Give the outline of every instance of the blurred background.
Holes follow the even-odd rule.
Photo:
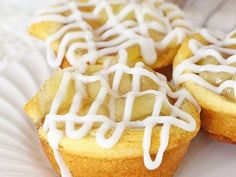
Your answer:
[[[236,28],[236,1],[234,0],[167,0],[175,3],[181,7],[186,13],[187,18],[196,26],[201,26],[212,29],[216,30],[220,30],[226,32],[228,32],[235,28]],[[53,0],[20,0],[20,4],[18,0],[1,0],[0,5],[0,22],[3,23],[1,18],[8,19],[8,15],[16,16],[16,14],[23,13],[30,16],[30,15],[34,14],[35,10],[47,5],[47,4]],[[16,6],[14,13],[10,12],[9,14],[6,13],[6,10],[11,8],[8,6]]]
[[[219,30],[224,32],[228,32],[231,31],[236,28],[236,17],[235,19],[236,13],[236,1],[234,0],[173,0],[171,1],[179,5],[185,12],[188,19],[196,26],[200,26],[211,29],[212,30]]]

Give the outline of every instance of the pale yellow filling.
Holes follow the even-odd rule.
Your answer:
[[[219,86],[224,82],[228,80],[236,80],[236,75],[225,72],[219,72],[215,73],[206,71],[199,73],[199,76],[203,78],[205,80],[211,84],[215,86]],[[219,62],[213,57],[211,55],[200,60],[197,64],[200,65],[206,65],[208,64],[219,65]],[[225,88],[222,93],[223,96],[230,99],[235,99],[234,90],[235,89],[231,88],[227,87],[229,88]],[[230,66],[236,66],[236,63],[234,63]]]

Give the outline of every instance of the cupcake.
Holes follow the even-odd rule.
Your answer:
[[[236,31],[234,31],[223,38],[210,42],[208,37],[203,35],[196,35],[185,40],[178,53],[174,61],[174,68],[173,78],[175,83],[179,84],[188,90],[195,98],[202,108],[201,116],[202,122],[202,128],[208,133],[211,138],[228,143],[236,143]]]
[[[150,67],[157,70],[165,68],[167,66],[171,65],[180,45],[188,34],[192,31],[191,25],[185,20],[183,12],[175,5],[159,0],[155,1],[151,0],[132,1],[132,0],[105,1],[97,0],[80,0],[74,1],[70,0],[53,5],[39,12],[37,16],[32,19],[29,26],[29,33],[34,36],[40,39],[46,40],[47,48],[47,56],[50,66],[55,68],[60,67],[64,68],[70,66],[76,67],[81,69],[90,64],[95,64],[105,56],[112,56],[117,57],[120,49],[126,49],[129,55],[127,59],[137,62],[141,61]]]
[[[175,171],[185,154],[191,141],[197,133],[200,127],[199,106],[189,92],[183,89],[179,89],[166,81],[166,78],[162,75],[157,73],[142,62],[134,62],[128,59],[129,53],[124,50],[120,50],[117,57],[106,57],[106,62],[96,64],[92,65],[88,65],[83,73],[77,68],[67,68],[63,70],[58,70],[52,77],[47,80],[39,91],[25,106],[25,111],[35,124],[38,130],[38,135],[44,150],[57,173],[63,177],[67,177],[71,176],[76,177],[121,177],[126,176],[135,177],[139,176],[146,177],[172,177]]]

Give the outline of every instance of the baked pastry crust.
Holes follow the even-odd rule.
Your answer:
[[[202,108],[201,114],[202,126],[203,130],[207,132],[211,138],[224,142],[229,143],[236,143],[236,102],[232,100],[228,99],[224,96],[214,92],[202,86],[195,83],[194,81],[189,80],[180,84],[189,91],[195,98]],[[173,67],[175,68],[179,65],[184,61],[193,56],[192,52],[189,47],[189,40],[195,39],[205,45],[209,45],[210,43],[203,36],[199,34],[195,34],[195,35],[188,37],[183,43],[174,60]]]
[[[118,147],[113,148],[113,152],[115,157],[112,158],[110,157],[111,153],[107,154],[107,150],[102,149],[96,143],[94,139],[89,142],[85,140],[80,142],[72,142],[69,140],[62,140],[59,147],[60,152],[66,164],[69,168],[71,172],[74,177],[121,177],[125,176],[134,177],[171,177],[174,173],[179,165],[185,154],[188,149],[189,141],[185,142],[187,138],[181,141],[183,142],[178,142],[178,146],[172,149],[166,151],[161,165],[158,169],[154,170],[149,170],[144,166],[143,162],[142,151],[139,155],[130,157],[128,153],[134,150],[134,148],[130,149],[131,142],[125,142],[121,140],[122,144],[122,152],[118,150]],[[43,148],[55,170],[56,170],[59,175],[60,171],[54,158],[52,150],[48,143],[45,132],[43,130],[39,130],[39,137]],[[92,151],[95,155],[100,149],[102,152],[104,154],[99,157],[93,156],[91,153]],[[87,149],[86,152],[77,148],[76,150],[71,148],[77,146],[81,147],[81,145]],[[125,150],[127,156],[119,157],[119,153],[125,153]],[[140,144],[136,147],[140,148]],[[84,156],[88,154],[90,152],[89,156]],[[151,156],[154,158],[154,155]]]
[[[143,130],[127,130],[117,145],[111,149],[104,149],[97,145],[95,138],[91,136],[86,137],[81,140],[73,140],[66,137],[62,139],[59,145],[59,151],[73,176],[74,177],[78,177],[82,176],[87,177],[107,177],[111,176],[118,177],[126,176],[141,177],[171,177],[174,173],[182,160],[187,150],[192,139],[197,133],[200,126],[199,116],[194,106],[191,103],[187,102],[184,104],[186,112],[187,110],[196,118],[197,126],[196,131],[188,133],[176,127],[172,127],[170,133],[170,139],[169,144],[163,158],[161,165],[156,170],[148,170],[144,165],[143,160],[142,138],[143,140]],[[38,131],[38,135],[41,142],[42,146],[52,165],[59,175],[60,171],[56,162],[51,148],[48,141],[46,133],[41,127]],[[150,152],[153,153],[152,157],[155,157],[156,149],[158,149],[160,137],[159,138],[160,129],[154,129],[152,137],[152,144]],[[25,110],[26,112],[32,111],[32,107],[36,107],[39,105],[28,105]]]
[[[74,177],[81,176],[90,177],[96,175],[97,177],[108,176],[161,176],[167,177],[172,176],[185,153],[191,140],[197,133],[200,127],[199,111],[194,104],[186,98],[187,92],[183,92],[184,100],[175,97],[176,103],[180,104],[178,109],[182,112],[177,116],[182,118],[176,118],[176,122],[183,119],[186,124],[177,123],[169,128],[168,138],[163,135],[163,126],[156,125],[152,127],[152,132],[150,136],[151,140],[149,151],[150,157],[154,157],[166,140],[166,138],[168,143],[163,154],[164,159],[159,167],[154,169],[148,170],[145,167],[145,150],[144,140],[146,128],[140,127],[126,127],[118,142],[111,148],[105,148],[98,144],[97,133],[102,126],[95,124],[95,129],[91,129],[88,134],[81,139],[73,138],[65,136],[61,138],[57,148],[70,172]],[[49,147],[55,148],[53,143],[49,140],[51,130],[47,131],[48,123],[50,123],[50,116],[55,116],[51,111],[56,99],[61,97],[57,95],[65,78],[65,73],[71,69],[68,69],[63,72],[59,71],[47,81],[37,94],[26,104],[25,111],[34,122],[38,130],[38,134],[44,149],[55,169],[59,172],[55,156],[55,151]],[[153,107],[154,103],[152,97],[143,95],[134,100],[130,121],[138,122],[146,119],[155,110]],[[61,102],[62,103],[57,113],[59,117],[65,115],[72,108],[71,103],[75,94],[75,85],[76,81],[71,81],[68,86],[66,94]],[[151,90],[161,90],[162,86],[157,87],[153,81],[148,76],[141,79],[140,91]],[[133,82],[131,78],[124,74],[120,82],[119,92],[123,94],[129,91],[131,83]],[[122,120],[124,112],[124,118],[126,108],[121,108],[127,103],[119,100],[115,104],[115,118],[118,122]],[[88,98],[96,99],[96,95],[100,95],[101,86],[94,83],[86,87]],[[135,66],[133,70],[130,68],[125,72],[134,72],[134,74],[149,72],[154,74],[153,70],[145,66],[146,69],[134,71],[140,67],[140,64],[134,64],[127,62],[128,67]],[[159,114],[163,115],[162,119],[169,119],[168,114],[176,114],[176,108],[171,107],[172,111],[163,103]],[[96,71],[100,71],[103,65],[89,65],[85,74],[89,74],[93,75]],[[127,68],[127,66],[119,63],[113,65],[104,71],[112,71],[112,66],[116,73],[120,72],[119,68]],[[52,134],[65,129],[67,133],[66,125],[59,123],[56,130],[52,130]],[[106,109],[102,105],[98,111],[98,115],[107,115]],[[85,107],[81,107],[81,112],[76,113],[79,115],[85,110],[87,101],[84,101]],[[108,131],[106,136],[111,137],[112,132]],[[171,104],[176,104],[170,98]],[[144,162],[139,160],[144,157]],[[191,116],[191,122],[187,117]],[[170,124],[173,120],[171,116]],[[123,79],[128,78],[128,80]]]
[[[131,10],[126,16],[122,22],[120,21],[114,23],[119,23],[112,27],[100,35],[115,29],[124,22],[128,22],[136,23],[137,30],[139,28],[147,28],[147,33],[138,34],[140,31],[136,33],[132,40],[140,37],[145,38],[145,41],[149,40],[153,40],[153,44],[150,43],[145,45],[149,46],[149,52],[151,48],[156,48],[156,55],[154,61],[150,62],[145,61],[140,44],[136,44],[125,47],[129,54],[129,59],[136,62],[141,60],[154,69],[160,69],[172,64],[174,58],[179,48],[181,43],[187,34],[192,30],[191,27],[184,18],[183,12],[176,6],[172,4],[164,2],[161,0],[154,1],[150,0],[142,0],[140,6],[137,2],[131,1],[127,2],[120,0],[120,3],[112,1],[96,1],[98,6],[109,8],[113,11],[113,14],[106,15],[109,11],[102,10],[97,16],[96,20],[81,19],[93,28],[91,33],[97,33],[96,30],[108,24],[111,17],[117,18],[119,13],[122,14],[124,9],[141,8],[139,11]],[[74,31],[81,31],[78,27],[64,32],[61,38],[49,42],[50,38],[64,28],[74,23],[75,22],[66,22],[71,18],[70,11],[76,13],[71,4],[68,2],[62,5],[60,4],[55,6],[55,10],[53,6],[33,19],[28,32],[33,36],[47,41],[48,43],[48,51],[51,46],[56,53],[59,53],[61,42],[66,35]],[[87,13],[93,14],[95,0],[89,0],[85,1],[79,0],[77,2],[78,9],[77,10],[80,14]],[[63,68],[70,66],[70,65],[75,66],[75,61],[72,63],[65,51],[64,57],[59,65],[50,64],[54,67],[60,66]],[[127,31],[121,30],[121,34],[117,30],[115,35],[119,37],[128,31],[130,33],[134,33],[132,29],[128,27],[122,26]],[[101,37],[96,36],[96,41],[94,38],[93,41],[106,42],[110,41],[115,38],[112,36],[106,39],[97,40]],[[75,53],[77,60],[81,60],[83,51],[84,50],[78,49]],[[126,36],[126,40],[112,47],[115,48],[131,39],[127,36]],[[143,12],[143,23],[139,24],[138,19],[142,14]],[[62,7],[67,10],[55,11],[58,7],[56,6]],[[117,55],[118,51],[113,51],[108,55]],[[86,3],[93,4],[89,6],[85,6]],[[67,6],[73,9],[68,11]],[[48,56],[49,61],[53,59]],[[110,45],[103,48],[111,47]],[[106,5],[99,5],[106,3]],[[78,40],[76,37],[74,41]],[[75,3],[73,7],[76,7]],[[72,44],[68,44],[69,47]]]

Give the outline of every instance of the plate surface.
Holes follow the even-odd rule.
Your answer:
[[[57,177],[43,152],[37,138],[36,132],[32,124],[23,112],[23,106],[27,101],[38,89],[44,80],[49,76],[51,72],[46,63],[44,55],[45,51],[34,41],[27,36],[25,32],[26,26],[18,26],[24,24],[34,10],[42,5],[43,0],[39,1],[33,0],[24,1],[8,0],[12,4],[12,9],[19,7],[18,20],[12,20],[7,11],[3,12],[8,15],[9,21],[8,25],[0,24],[0,34],[4,34],[4,41],[10,41],[11,46],[0,47],[0,56],[8,60],[0,60],[0,177]],[[220,177],[224,176],[231,177],[236,177],[236,146],[215,142],[210,140],[201,132],[193,141],[187,154],[176,174],[175,177]],[[18,32],[13,32],[15,24],[19,27]],[[1,56],[2,53],[5,57]],[[10,11],[12,10],[8,7]]]

